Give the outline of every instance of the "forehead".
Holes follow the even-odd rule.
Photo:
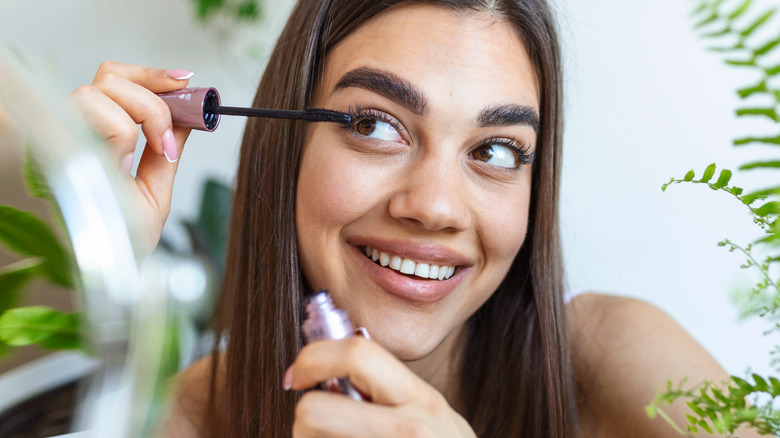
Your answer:
[[[527,105],[539,110],[539,89],[535,72],[524,45],[513,27],[495,15],[487,12],[455,12],[444,8],[427,5],[405,5],[392,8],[372,18],[342,40],[328,53],[318,95],[329,94],[342,75],[357,68],[370,67],[392,72],[419,87],[435,103],[445,105],[467,100],[473,105],[482,107],[500,102],[509,102]]]

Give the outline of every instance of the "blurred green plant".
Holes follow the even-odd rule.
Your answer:
[[[35,214],[9,206],[0,205],[0,241],[8,250],[25,258],[0,268],[0,358],[10,353],[12,347],[35,345],[51,350],[82,349],[86,346],[81,330],[79,313],[68,313],[46,306],[31,306],[17,307],[26,288],[36,278],[68,290],[74,289],[76,267],[74,259],[61,243],[54,230]],[[172,252],[199,257],[214,274],[216,278],[221,279],[226,252],[228,225],[231,208],[231,191],[229,187],[213,179],[208,179],[204,184],[199,216],[193,221],[182,221],[190,240],[190,249],[177,249],[162,239],[159,246]],[[53,203],[53,198],[29,153],[24,155],[23,172],[25,187],[31,196]],[[198,333],[203,333],[209,322],[210,306],[204,306],[200,313],[192,316]],[[61,218],[55,214],[59,211],[54,207],[55,223],[62,224]],[[178,345],[178,340],[166,339],[166,345]],[[179,330],[174,327],[166,334],[175,333]],[[216,290],[210,290],[212,301]]]
[[[195,8],[195,13],[198,20],[202,23],[207,23],[221,15],[240,22],[251,22],[259,20],[262,14],[262,5],[260,0],[192,0]]]
[[[67,252],[57,236],[47,224],[33,213],[0,204],[0,240],[9,251],[24,257],[22,260],[0,268],[0,356],[6,355],[12,350],[8,347],[37,344],[43,348],[57,350],[82,348],[78,315],[43,306],[17,307],[23,290],[33,279],[38,278],[61,288],[71,289],[75,286],[73,256]],[[31,196],[49,201],[50,194],[29,155],[25,154],[23,166],[23,176],[26,189]]]
[[[669,380],[666,390],[658,394],[646,408],[649,416],[661,415],[682,435],[704,431],[731,437],[739,427],[753,428],[761,434],[780,434],[780,412],[773,405],[776,400],[780,400],[780,379],[754,373],[744,378],[731,376],[730,381],[721,383],[703,382],[686,389],[686,380],[675,386]],[[780,46],[780,35],[761,36],[760,32],[778,29],[768,25],[777,12],[776,8],[753,14],[753,0],[741,0],[737,3],[724,0],[696,0],[696,6],[692,14],[696,28],[702,38],[717,41],[708,50],[727,55],[726,63],[732,66],[750,69],[758,74],[758,82],[737,91],[738,96],[749,106],[735,110],[738,117],[762,117],[780,127],[780,89],[780,64],[775,65],[769,54],[777,54]],[[777,272],[780,261],[780,185],[763,188],[746,193],[743,188],[729,185],[733,172],[723,168],[715,182],[716,164],[706,167],[698,180],[694,170],[689,170],[683,178],[672,178],[661,187],[664,191],[672,184],[702,184],[714,190],[728,193],[748,208],[753,221],[762,231],[762,235],[750,244],[740,245],[726,239],[717,244],[733,252],[740,252],[746,259],[740,268],[752,270],[760,278],[750,290],[739,292],[737,299],[742,316],[759,316],[773,325],[767,334],[780,329],[780,279]],[[674,423],[661,408],[680,399],[684,400],[690,409],[684,429]],[[733,140],[734,146],[763,145],[774,147],[780,145],[780,133],[776,136],[749,136]],[[740,166],[739,171],[758,169],[770,171],[780,168],[780,159],[750,162]],[[748,103],[763,100],[761,107]],[[771,354],[776,356],[780,350],[777,345]],[[780,363],[773,358],[773,364]]]

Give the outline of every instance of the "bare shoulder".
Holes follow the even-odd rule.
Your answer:
[[[569,327],[569,336],[578,394],[578,415],[581,425],[581,437],[664,437],[677,435],[670,426],[661,418],[649,419],[643,409],[664,386],[668,380],[677,382],[686,377],[693,382],[704,380],[721,381],[727,379],[727,374],[711,355],[672,318],[658,307],[639,299],[591,293],[578,296],[567,305],[566,313]],[[685,424],[686,407],[681,403],[665,409],[679,425]],[[740,436],[753,436],[748,433]]]
[[[180,438],[203,437],[206,425],[204,421],[211,416],[208,410],[214,360],[210,354],[197,361],[174,377],[172,387],[174,394],[171,406],[162,426],[160,436],[168,438]],[[216,374],[215,399],[219,400],[221,395],[220,390],[224,376],[222,372],[224,360],[220,359]]]

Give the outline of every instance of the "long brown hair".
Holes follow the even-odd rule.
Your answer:
[[[575,435],[574,387],[563,313],[561,256],[558,227],[558,196],[562,127],[561,68],[554,24],[546,0],[430,0],[417,3],[435,4],[458,12],[486,11],[513,26],[527,48],[541,88],[541,121],[533,173],[528,234],[503,283],[486,303],[468,320],[460,370],[459,406],[477,434],[484,437],[524,436],[561,438]],[[295,195],[304,128],[301,122],[265,119],[249,119],[244,137],[240,157],[226,271],[221,296],[218,332],[229,339],[223,361],[224,381],[218,391],[211,389],[211,408],[216,417],[211,435],[225,437],[290,437],[297,394],[282,390],[283,375],[301,347],[299,302],[306,292],[298,258],[295,225]],[[321,79],[325,56],[334,45],[373,16],[406,0],[301,0],[293,12],[271,56],[254,101],[255,107],[299,109],[309,106],[315,84]],[[214,362],[221,358],[215,345]]]

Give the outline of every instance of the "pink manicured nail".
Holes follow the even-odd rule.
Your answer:
[[[174,69],[172,70],[166,70],[166,74],[172,78],[178,80],[183,80],[190,79],[194,74],[194,73],[186,70],[178,69]]]
[[[365,327],[358,327],[354,332],[355,335],[360,336],[368,340],[372,340],[371,339],[370,335]]]
[[[285,373],[283,381],[283,389],[285,390],[289,390],[292,388],[293,370],[293,366],[289,367]]]
[[[130,176],[134,162],[134,154],[131,152],[123,157],[120,161],[119,172],[120,180],[124,180]]]
[[[163,153],[167,160],[171,163],[178,161],[178,146],[175,138],[173,134],[171,128],[165,131],[162,139],[163,141]]]

